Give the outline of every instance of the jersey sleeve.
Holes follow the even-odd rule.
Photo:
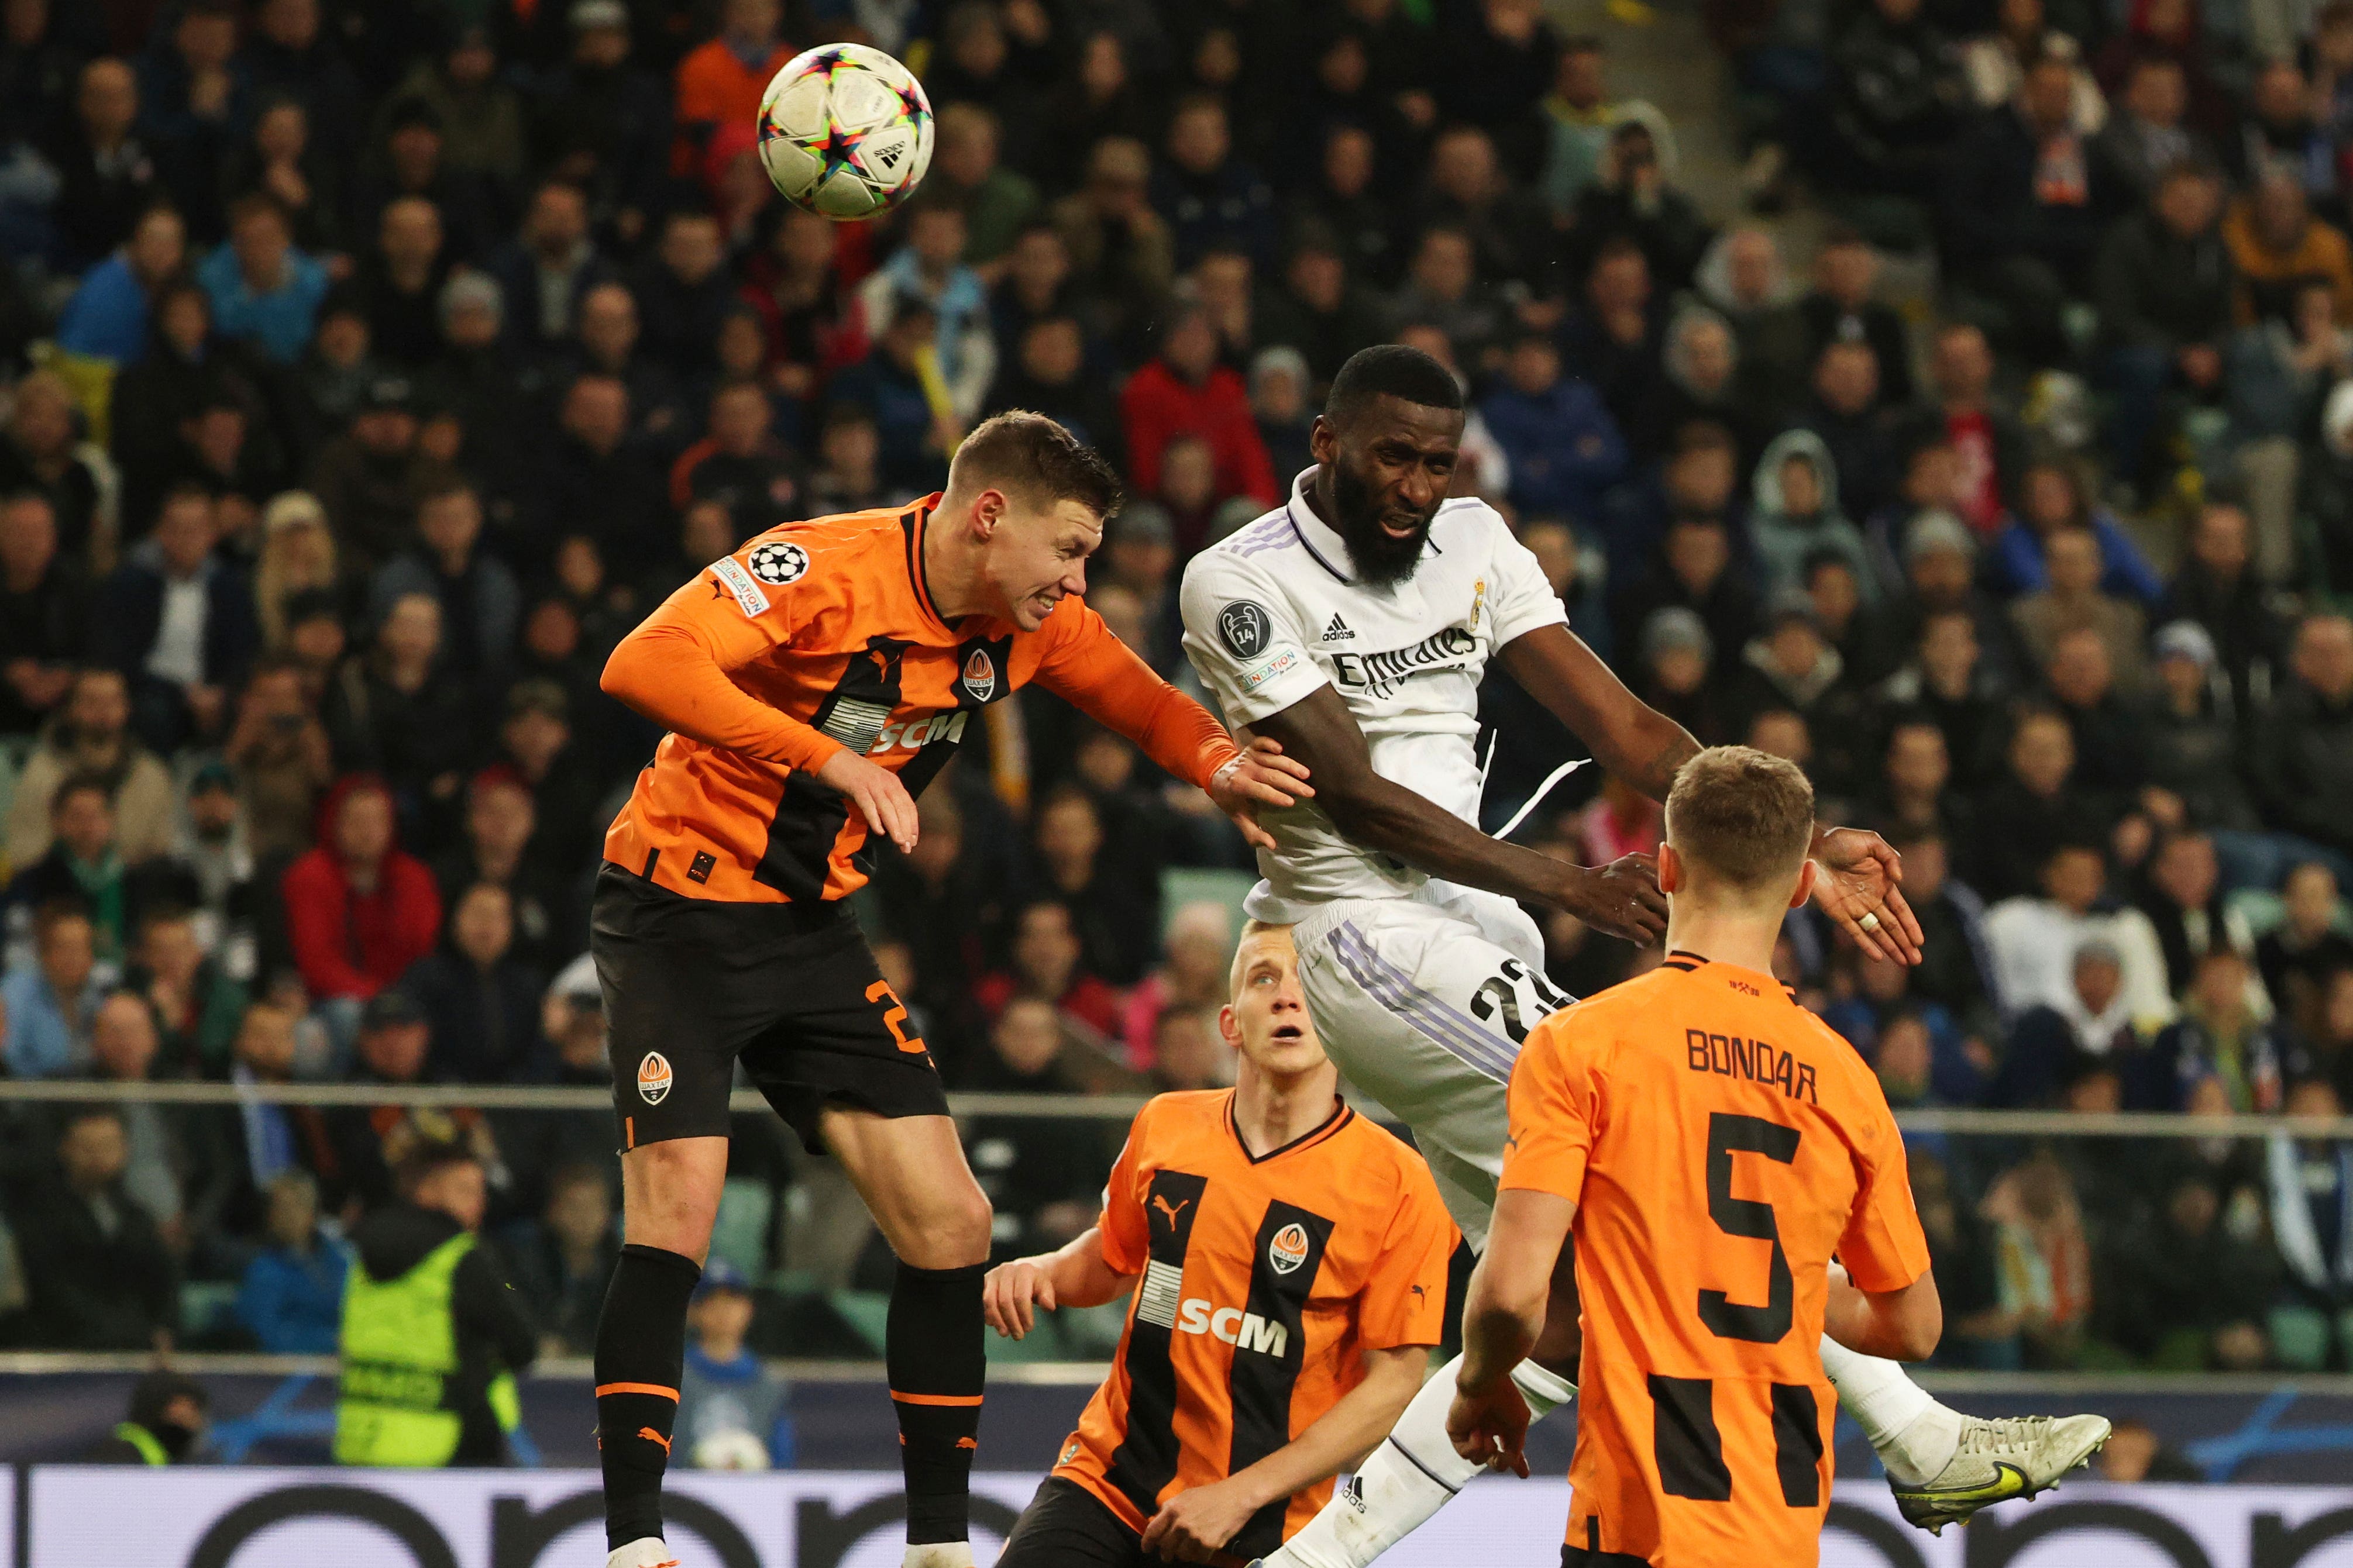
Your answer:
[[[602,675],[602,689],[677,734],[799,769],[814,770],[843,748],[839,742],[746,693],[731,679],[733,673],[792,641],[811,617],[813,590],[798,585],[807,574],[808,555],[801,546],[769,536],[712,563],[673,593],[616,647]]]
[[[1573,1007],[1552,1016],[1532,1032],[1514,1065],[1508,1089],[1508,1130],[1499,1188],[1538,1191],[1577,1202],[1592,1146],[1595,1094],[1586,1052],[1576,1047],[1578,1008]]]
[[[1215,774],[1238,751],[1216,716],[1165,680],[1114,636],[1098,614],[1078,600],[1066,600],[1057,606],[1041,633],[1046,639],[1038,670],[1039,682],[1103,724],[1131,740],[1156,763],[1174,775],[1205,789]]]
[[[1929,1267],[1929,1252],[1909,1185],[1908,1162],[1899,1129],[1875,1080],[1866,1080],[1856,1089],[1860,1105],[1850,1142],[1859,1186],[1839,1248],[1839,1258],[1857,1288],[1873,1292],[1896,1291],[1913,1284]]]
[[[1449,1265],[1458,1236],[1426,1165],[1417,1156],[1405,1156],[1398,1205],[1370,1269],[1357,1309],[1360,1342],[1368,1349],[1439,1344],[1443,1339]]]
[[[1255,566],[1229,552],[1212,550],[1198,555],[1187,568],[1180,595],[1187,656],[1230,723],[1244,725],[1290,708],[1330,681],[1307,651],[1311,643],[1284,595],[1273,594]]]
[[[1493,619],[1493,645],[1500,648],[1527,633],[1550,625],[1566,625],[1567,617],[1565,605],[1549,582],[1535,554],[1513,534],[1499,515],[1490,514],[1494,539],[1493,572],[1486,592]]]
[[[1149,1257],[1148,1218],[1140,1168],[1139,1146],[1146,1135],[1151,1106],[1140,1111],[1115,1162],[1104,1191],[1103,1210],[1098,1224],[1102,1254],[1107,1265],[1121,1275],[1142,1274]]]

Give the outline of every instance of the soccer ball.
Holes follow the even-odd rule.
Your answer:
[[[764,93],[757,130],[760,158],[773,184],[789,202],[831,220],[849,221],[868,217],[896,205],[915,188],[928,167],[934,146],[934,118],[927,98],[913,73],[897,59],[881,50],[851,42],[812,48],[791,60],[774,78]]]

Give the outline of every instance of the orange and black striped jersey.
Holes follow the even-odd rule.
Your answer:
[[[1675,952],[1660,970],[1552,1015],[1530,1033],[1510,1079],[1510,1128],[1500,1186],[1556,1194],[1578,1205],[1572,1226],[1584,1335],[1568,1542],[1657,1564],[1815,1563],[1829,1501],[1835,1402],[1819,1356],[1832,1255],[1864,1290],[1903,1289],[1929,1266],[1899,1132],[1876,1079],[1852,1048],[1768,974]]]
[[[605,670],[604,688],[670,730],[606,837],[605,858],[684,897],[744,902],[839,900],[863,884],[864,818],[812,774],[845,747],[897,773],[911,794],[918,794],[948,763],[978,710],[1034,679],[1131,740],[1176,775],[1202,785],[1236,751],[1216,719],[1155,675],[1077,598],[1061,600],[1035,633],[983,616],[942,621],[924,577],[923,537],[937,495],[908,506],[788,523],[761,535],[681,586],[617,647]]]
[[[1140,1275],[1113,1368],[1064,1446],[1055,1472],[1087,1489],[1138,1531],[1170,1493],[1222,1480],[1291,1442],[1361,1381],[1366,1351],[1438,1343],[1442,1335],[1448,1263],[1458,1237],[1423,1160],[1395,1136],[1341,1103],[1318,1129],[1264,1156],[1251,1156],[1233,1121],[1233,1090],[1165,1093],[1140,1110],[1110,1179],[1099,1226],[1104,1259],[1119,1273]],[[1261,1510],[1226,1548],[1240,1562],[1265,1554],[1316,1513],[1331,1493],[1330,1479]]]

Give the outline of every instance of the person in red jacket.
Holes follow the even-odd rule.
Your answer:
[[[1215,459],[1217,489],[1220,497],[1246,495],[1271,508],[1279,501],[1277,477],[1256,426],[1244,381],[1234,370],[1218,363],[1218,339],[1205,309],[1196,302],[1176,304],[1164,331],[1160,354],[1134,372],[1121,395],[1122,412],[1128,446],[1130,479],[1136,493],[1149,495],[1159,492],[1164,449],[1176,437],[1193,434],[1209,444]],[[1187,553],[1203,541],[1178,541]]]
[[[434,948],[442,914],[434,878],[424,863],[396,848],[393,799],[384,783],[374,775],[353,774],[337,782],[322,808],[320,842],[288,867],[280,885],[293,959],[313,1000],[369,999]]]

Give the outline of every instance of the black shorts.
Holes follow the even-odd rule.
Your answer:
[[[605,1000],[615,1107],[623,1149],[672,1139],[728,1133],[733,1067],[740,1058],[751,1080],[812,1152],[824,1152],[818,1122],[825,1105],[842,1102],[892,1118],[948,1113],[938,1069],[920,1037],[905,1034],[906,1013],[883,980],[853,916],[841,902],[753,904],[688,899],[607,862],[599,870],[594,901],[590,948]]]
[[[1140,1535],[1091,1491],[1068,1479],[1049,1475],[1021,1514],[997,1561],[997,1568],[1167,1568],[1164,1560],[1145,1552]]]

